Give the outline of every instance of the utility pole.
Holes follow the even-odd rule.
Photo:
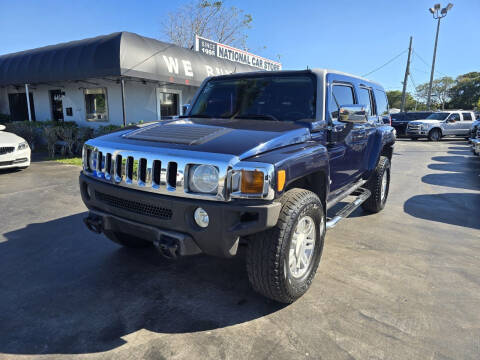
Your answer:
[[[438,39],[440,24],[440,20],[447,15],[448,11],[453,7],[453,3],[449,3],[446,7],[442,9],[440,4],[436,4],[431,8],[429,10],[432,15],[434,19],[437,19],[437,25],[435,41],[433,57],[432,64],[430,79],[427,98],[427,109],[430,110],[431,106],[431,96],[434,73],[435,64]]]
[[[410,36],[409,48],[408,55],[407,63],[405,73],[403,85],[402,95],[401,106],[401,112],[405,112],[406,96],[407,83],[409,72],[410,63],[412,48],[412,36]]]
[[[434,74],[435,63],[436,59],[436,55],[438,39],[440,24],[441,17],[438,18],[437,26],[434,50],[432,63],[431,72],[429,85],[427,99],[427,109],[430,110],[431,104],[431,94],[433,82]]]

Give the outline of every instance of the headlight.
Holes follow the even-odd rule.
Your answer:
[[[97,162],[97,151],[87,151],[87,153],[88,167],[90,171],[94,171],[96,170]]]
[[[28,148],[29,146],[27,142],[26,141],[21,143],[18,146],[17,150],[23,150]]]
[[[421,127],[422,130],[427,130],[429,126],[426,124],[422,124]]]
[[[189,170],[189,188],[192,192],[207,193],[211,194],[216,193],[218,189],[219,175],[218,169],[214,166],[210,165],[193,165]]]

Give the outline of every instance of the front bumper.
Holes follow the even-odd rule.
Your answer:
[[[422,137],[427,137],[428,135],[429,130],[419,129],[411,129],[407,127],[406,130],[406,136],[411,137],[419,138]]]
[[[0,155],[0,169],[14,168],[21,167],[28,167],[30,164],[31,152],[30,147],[26,149],[20,151],[16,150],[10,153]]]
[[[269,202],[260,200],[223,202],[182,198],[140,191],[117,186],[93,179],[81,173],[79,180],[82,198],[85,204],[95,216],[100,216],[114,230],[153,241],[157,238],[164,236],[192,239],[198,248],[206,254],[223,257],[229,257],[236,254],[239,237],[244,236],[265,230],[276,225],[281,207],[280,202]],[[194,222],[193,213],[197,207],[201,207],[207,211],[210,221],[208,227],[202,229]]]

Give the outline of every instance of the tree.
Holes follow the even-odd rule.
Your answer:
[[[393,90],[391,91],[387,91],[387,96],[390,108],[396,108],[401,109],[402,91],[398,90]],[[407,111],[416,109],[415,108],[416,102],[412,95],[411,94],[407,92],[406,97],[405,110]]]
[[[432,82],[431,103],[435,108],[439,108],[444,109],[450,98],[450,90],[455,82],[451,77],[446,76],[441,78],[437,79]],[[427,103],[428,93],[429,83],[425,83],[417,86],[416,89],[417,97]]]
[[[455,84],[449,91],[449,95],[451,99],[450,103],[448,104],[450,108],[473,109],[476,105],[477,106],[480,100],[480,72],[469,72],[471,73],[464,74],[457,77]]]
[[[226,7],[225,1],[217,1],[195,0],[187,4],[168,14],[166,19],[162,24],[162,34],[168,41],[180,46],[188,48],[193,46],[194,38],[195,34],[218,42],[245,49],[247,37],[246,30],[250,28],[253,20],[251,14],[245,14],[242,10],[235,7]]]

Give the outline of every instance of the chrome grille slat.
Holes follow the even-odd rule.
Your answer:
[[[115,173],[114,180],[116,183],[120,183],[122,180],[122,157],[121,155],[117,155],[115,156],[114,169]]]
[[[112,157],[111,153],[107,153],[105,156],[105,169],[104,173],[105,179],[110,180],[112,176]]]

